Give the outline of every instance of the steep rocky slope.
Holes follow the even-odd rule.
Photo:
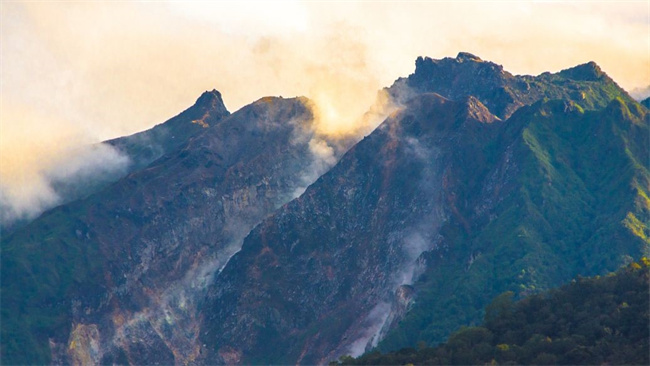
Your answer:
[[[2,317],[3,361],[10,363],[72,362],[79,363],[129,362],[135,364],[189,362],[200,352],[197,327],[202,316],[196,306],[204,288],[240,245],[243,238],[257,222],[299,193],[335,159],[337,152],[327,148],[327,142],[314,136],[311,113],[306,99],[265,98],[228,117],[146,168],[132,174],[89,198],[56,208],[21,230],[2,240]]]
[[[411,290],[408,285],[421,269],[417,262],[419,254],[436,246],[439,228],[453,212],[445,203],[444,187],[439,182],[444,181],[454,147],[471,155],[479,145],[477,141],[487,141],[498,130],[492,123],[501,123],[472,97],[463,102],[453,102],[435,94],[424,94],[410,101],[404,110],[393,115],[369,136],[352,148],[336,166],[322,177],[299,198],[291,202],[257,227],[246,239],[242,250],[229,263],[212,286],[212,299],[206,306],[204,343],[216,345],[215,354],[206,356],[225,363],[322,363],[335,356],[375,342],[384,325],[389,326],[388,316],[396,317],[400,302],[409,303]],[[395,291],[403,298],[395,299]]]
[[[197,100],[195,104],[178,115],[161,124],[155,126],[148,130],[131,135],[110,140],[105,142],[129,157],[131,163],[128,170],[133,171],[141,169],[160,157],[177,149],[187,142],[190,138],[203,132],[230,114],[225,106],[220,93],[216,90],[204,92]]]
[[[462,54],[455,59],[433,61],[419,60],[415,74],[388,89],[405,107],[347,153],[340,162],[299,197],[257,227],[211,287],[211,300],[206,304],[204,343],[213,347],[206,357],[209,362],[234,363],[324,363],[343,354],[359,354],[375,345],[391,350],[422,340],[440,342],[458,326],[479,321],[484,303],[501,291],[511,289],[522,295],[562,283],[575,275],[613,270],[647,249],[648,173],[641,160],[647,155],[648,116],[646,112],[592,63],[535,78],[511,76],[494,65]],[[537,85],[539,92],[503,99],[493,85],[515,85],[523,79]],[[426,63],[445,66],[428,71]],[[557,96],[563,100],[544,101],[545,96]],[[441,91],[454,101],[427,91]],[[520,106],[541,97],[533,106]]]

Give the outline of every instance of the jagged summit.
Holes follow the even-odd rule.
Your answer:
[[[591,61],[590,62],[560,71],[558,74],[572,80],[579,81],[598,81],[607,76],[595,62]]]
[[[129,170],[134,171],[146,166],[162,156],[171,152],[180,147],[191,138],[203,132],[209,127],[214,126],[230,114],[224,103],[220,92],[215,89],[211,91],[206,91],[201,94],[194,104],[176,116],[150,129],[132,135],[110,140],[106,142],[128,156],[132,163]]]
[[[416,69],[415,74],[426,74],[437,68],[459,68],[454,70],[456,74],[461,70],[467,70],[467,68],[480,67],[503,73],[503,67],[490,61],[485,61],[477,56],[467,52],[459,52],[456,58],[448,57],[441,59],[435,59],[428,57],[419,56],[416,60]]]
[[[218,90],[214,89],[210,90],[212,91],[207,91],[207,90],[201,94],[202,95],[198,98],[197,102],[201,101],[203,99],[215,98],[221,99],[222,97],[221,93]]]
[[[417,57],[415,64],[415,72],[406,78],[398,79],[390,89],[391,95],[400,102],[405,102],[415,94],[435,92],[448,99],[460,101],[471,95],[477,99],[493,114],[504,121],[522,106],[530,105],[543,98],[572,100],[585,109],[597,109],[606,105],[608,101],[617,96],[625,93],[613,80],[606,75],[596,63],[590,62],[552,74],[547,72],[537,76],[516,76],[504,70],[502,66],[466,52],[460,52],[456,58],[433,59],[428,57]]]
[[[428,57],[424,56],[419,56],[416,60],[416,71],[418,67],[423,67],[426,69],[427,65],[431,64],[442,65],[448,65],[466,63],[482,63],[484,62],[498,66],[502,69],[500,66],[489,61],[485,61],[479,57],[471,53],[467,52],[459,52],[455,58],[451,57],[446,57],[442,59],[435,59]]]
[[[204,108],[208,108],[212,109],[211,113],[215,113],[219,115],[228,115],[229,113],[223,101],[221,93],[218,90],[214,89],[212,90],[203,92],[196,101],[193,107]]]
[[[479,57],[467,52],[459,52],[456,58],[457,61],[460,62],[470,61],[479,62],[483,62],[483,60]]]

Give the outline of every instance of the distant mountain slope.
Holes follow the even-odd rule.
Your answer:
[[[54,167],[44,174],[50,184],[54,195],[58,198],[56,206],[68,203],[86,197],[132,172],[142,169],[163,155],[172,152],[184,144],[192,137],[203,132],[209,127],[214,125],[229,114],[218,91],[204,92],[192,106],[173,118],[150,129],[128,136],[122,137],[91,146],[80,148],[72,158],[80,166],[74,166],[73,173],[57,174],[59,170],[68,171],[63,167]],[[5,236],[32,221],[34,217],[0,221],[0,228]],[[106,155],[119,159],[123,164],[106,164]],[[0,215],[0,220],[5,216]]]
[[[641,101],[640,100],[640,104],[644,106],[645,107],[650,109],[650,97],[645,99]]]
[[[105,142],[128,156],[131,161],[130,171],[141,169],[160,157],[171,152],[187,142],[192,137],[211,127],[230,114],[224,105],[221,94],[216,90],[204,92],[191,107],[171,119],[148,130],[131,135],[110,140]]]
[[[644,258],[638,263],[634,262],[620,270],[602,277],[588,278],[579,278],[559,288],[526,298],[516,303],[512,303],[512,293],[505,293],[494,299],[486,309],[486,319],[480,327],[463,328],[453,333],[447,342],[437,347],[408,348],[386,354],[373,352],[356,359],[344,358],[339,365],[459,365],[504,364],[573,365],[581,364],[646,365],[650,363],[650,319],[648,258]]]
[[[152,128],[135,134],[106,141],[104,143],[116,149],[121,154],[127,157],[129,163],[124,173],[93,179],[53,181],[54,189],[63,197],[62,203],[67,203],[86,196],[95,192],[108,184],[116,181],[129,173],[142,169],[160,157],[177,149],[186,143],[192,137],[203,132],[230,114],[224,104],[220,93],[216,90],[204,92],[193,105],[178,115],[163,123],[157,125]]]
[[[531,94],[506,100],[495,111],[508,119],[503,121],[486,107],[500,105],[500,95],[490,85],[495,74],[479,72],[467,76],[465,68],[481,70],[485,62],[460,57],[437,62],[446,66],[428,74],[433,80],[468,80],[443,87],[433,81],[420,91],[403,85],[403,79],[389,89],[396,98],[405,101],[405,107],[347,153],[338,164],[299,197],[259,225],[245,241],[241,252],[232,259],[213,285],[203,342],[214,347],[205,357],[210,363],[322,363],[347,353],[359,354],[381,340],[380,349],[396,349],[419,341],[442,342],[458,325],[476,323],[487,300],[508,289],[523,294],[558,285],[576,275],[612,271],[632,257],[647,251],[648,171],[641,161],[648,155],[648,114],[592,63],[557,73],[528,79],[544,91],[532,106],[520,106]],[[520,80],[496,69],[497,79]],[[431,89],[442,91],[453,100],[423,91]],[[544,96],[556,93],[565,100],[546,100]],[[467,93],[482,96],[483,102]]]
[[[57,362],[96,363],[129,362],[134,364],[189,362],[200,352],[197,324],[202,317],[197,308],[203,289],[238,248],[243,238],[257,222],[300,192],[331,163],[338,153],[314,135],[310,110],[306,99],[265,98],[238,111],[153,163],[86,199],[56,208],[2,241],[2,363],[21,364]],[[197,115],[184,115],[180,123]],[[322,149],[330,154],[323,157]]]

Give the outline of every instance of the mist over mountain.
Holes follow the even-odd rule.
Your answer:
[[[417,58],[415,72],[383,90],[389,99],[372,108],[366,117],[384,120],[365,137],[328,135],[319,131],[317,110],[308,98],[265,97],[230,114],[216,90],[202,94],[195,105],[165,123],[138,134],[105,142],[129,159],[122,173],[70,191],[70,200],[2,239],[2,360],[6,364],[57,363],[88,364],[325,364],[344,355],[358,356],[371,349],[393,350],[423,342],[435,346],[461,326],[479,324],[485,305],[500,293],[511,290],[518,299],[560,285],[578,275],[595,275],[612,271],[649,252],[650,178],[647,163],[650,120],[647,107],[635,101],[593,62],[538,76],[514,76],[499,65],[464,52],[451,59]]]
[[[135,134],[72,150],[60,157],[56,163],[44,169],[39,178],[43,183],[36,188],[39,192],[27,192],[20,195],[12,195],[11,186],[0,185],[0,226],[5,234],[25,225],[48,209],[83,198],[116,181],[130,173],[143,168],[161,156],[174,150],[184,143],[191,137],[201,132],[229,114],[218,91],[214,90],[202,94],[195,104],[177,116],[148,130]]]
[[[635,99],[638,101],[641,101],[646,99],[650,97],[650,85],[647,86],[643,88],[636,88],[630,91],[630,95]]]

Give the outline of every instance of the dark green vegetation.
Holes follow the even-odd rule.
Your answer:
[[[636,257],[647,255],[650,249],[647,224],[650,220],[650,174],[648,169],[650,122],[647,110],[627,96],[607,77],[601,75],[601,81],[582,81],[582,76],[570,90],[601,90],[574,100],[542,100],[530,106],[519,108],[506,122],[497,139],[485,145],[472,157],[458,156],[449,184],[453,193],[455,209],[453,216],[440,230],[443,240],[437,249],[425,254],[428,261],[427,271],[416,284],[417,300],[407,315],[378,347],[384,351],[397,349],[423,341],[430,345],[440,343],[459,325],[476,325],[481,318],[481,310],[495,295],[510,290],[518,297],[560,285],[578,275],[590,276],[612,271]],[[552,75],[543,74],[540,78],[551,80],[548,90],[570,82],[559,75],[583,75],[591,68],[596,75],[600,70],[591,63]],[[619,95],[608,101],[603,95],[612,95],[617,89]],[[596,110],[587,109],[592,104]]]
[[[476,365],[483,364],[598,365],[602,364],[621,365],[646,365],[650,363],[650,347],[649,260],[645,257],[638,263],[634,262],[616,272],[603,277],[579,278],[560,288],[529,296],[515,303],[512,300],[512,292],[504,293],[493,300],[486,308],[485,320],[481,326],[463,328],[451,334],[447,342],[436,347],[427,347],[422,342],[419,349],[409,348],[384,354],[374,351],[356,359],[349,357],[342,357],[338,365]]]

